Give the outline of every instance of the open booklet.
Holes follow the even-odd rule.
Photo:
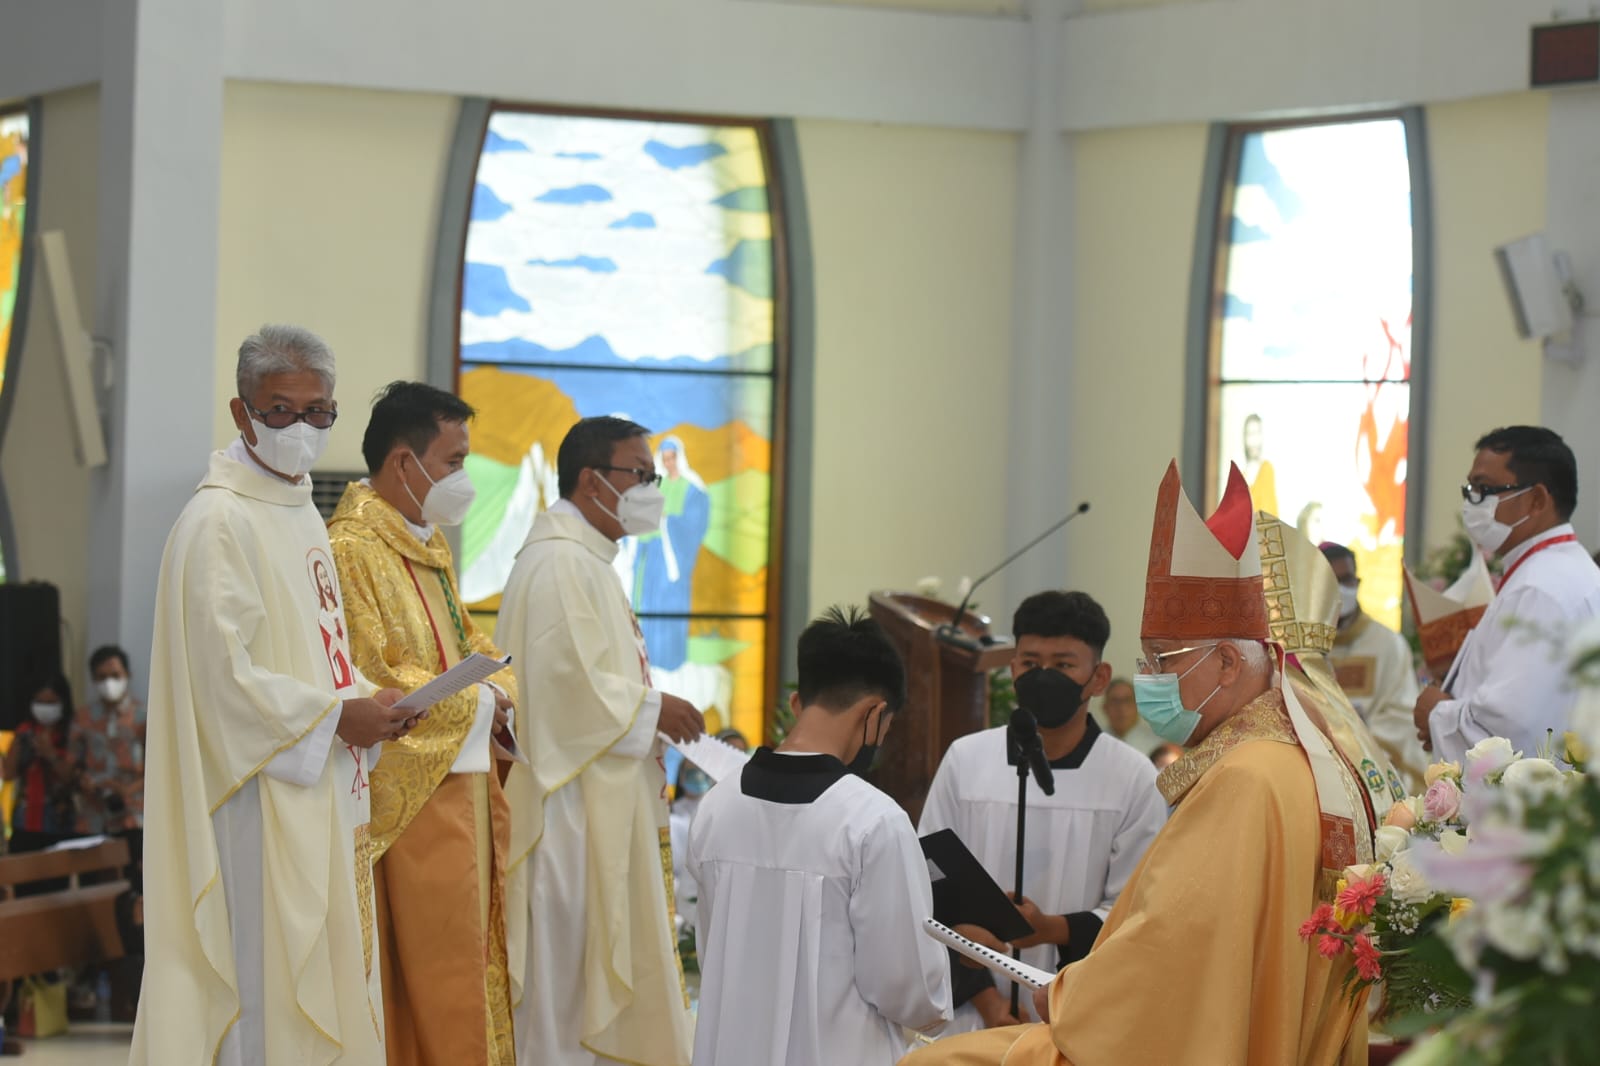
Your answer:
[[[511,658],[509,654],[499,659],[473,652],[449,669],[397,701],[394,706],[398,708],[421,711],[464,690],[472,685],[480,683],[510,666]],[[493,741],[515,760],[527,764],[527,757],[521,752],[509,725],[493,734]]]
[[[1056,975],[1032,966],[976,943],[930,917],[924,920],[924,932],[957,952],[1014,981],[1032,989],[1038,989],[1048,986]]]
[[[715,782],[738,774],[750,758],[750,754],[739,750],[719,739],[708,734],[704,734],[692,740],[685,742],[670,742],[684,757],[702,770]]]

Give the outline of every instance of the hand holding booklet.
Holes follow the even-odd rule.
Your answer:
[[[507,667],[512,658],[508,655],[501,659],[497,659],[474,652],[449,669],[396,702],[394,707],[421,711],[484,680]]]
[[[1032,966],[976,943],[930,917],[924,920],[924,932],[957,952],[1018,983],[1037,990],[1048,986],[1056,975]]]

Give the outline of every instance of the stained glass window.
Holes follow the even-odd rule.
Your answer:
[[[10,361],[14,321],[23,266],[28,166],[29,121],[26,111],[0,111],[0,391],[8,385],[7,368]],[[5,578],[5,560],[0,557],[0,581]]]
[[[755,124],[661,120],[494,109],[490,115],[478,163],[462,267],[459,357],[461,395],[478,409],[468,466],[479,493],[462,532],[462,594],[480,610],[493,610],[535,513],[558,499],[556,457],[560,440],[579,417],[619,414],[649,427],[667,502],[661,532],[622,541],[617,574],[641,620],[657,685],[708,710],[708,727],[735,727],[759,742],[773,694],[771,655],[776,622],[769,581],[774,533],[773,468],[780,359],[777,275],[764,127]]]
[[[1392,627],[1399,624],[1411,391],[1413,276],[1412,192],[1405,123],[1399,116],[1233,131],[1218,246],[1220,291],[1213,330],[1210,471],[1219,486],[1233,460],[1249,479],[1256,506],[1298,526],[1311,540],[1343,542],[1357,555],[1363,608]]]

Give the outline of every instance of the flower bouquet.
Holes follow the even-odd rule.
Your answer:
[[[1570,731],[1539,757],[1519,759],[1506,742],[1479,744],[1486,761],[1468,767],[1467,813],[1471,821],[1470,844],[1459,854],[1423,849],[1415,856],[1426,877],[1442,888],[1472,896],[1472,908],[1434,934],[1473,977],[1473,1002],[1454,1012],[1441,1031],[1400,1060],[1407,1066],[1473,1066],[1510,1062],[1564,1065],[1597,1062],[1596,1011],[1600,1006],[1600,771],[1590,757],[1600,744],[1600,627],[1591,626],[1575,640],[1570,663],[1581,688]],[[1474,776],[1497,788],[1473,788]]]
[[[1438,763],[1427,770],[1427,792],[1395,803],[1375,836],[1375,863],[1348,867],[1332,904],[1322,904],[1299,929],[1302,939],[1314,939],[1321,955],[1334,960],[1349,950],[1355,963],[1345,978],[1351,995],[1382,981],[1382,995],[1375,1019],[1381,1026],[1387,1019],[1452,1011],[1470,1002],[1471,978],[1431,933],[1439,925],[1463,913],[1471,904],[1434,888],[1414,863],[1413,845],[1421,844],[1458,851],[1465,849],[1460,766]]]

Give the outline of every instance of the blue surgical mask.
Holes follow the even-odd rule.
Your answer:
[[[1219,683],[1194,711],[1183,707],[1180,692],[1180,682],[1215,650],[1215,644],[1181,675],[1171,673],[1134,675],[1133,684],[1137,711],[1159,738],[1174,744],[1185,745],[1193,734],[1201,719],[1199,712],[1220,689]]]

